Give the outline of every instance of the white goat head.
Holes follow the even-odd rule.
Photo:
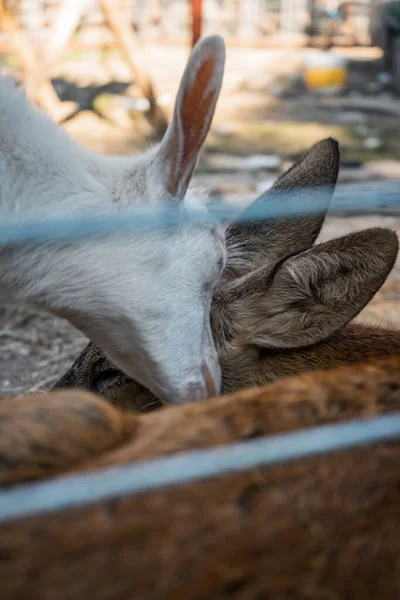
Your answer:
[[[224,265],[225,253],[224,231],[210,219],[209,223],[169,231],[111,238],[104,241],[38,245],[29,248],[0,251],[0,290],[10,298],[33,303],[69,320],[103,349],[110,359],[127,374],[147,387],[165,403],[195,400],[218,393],[220,389],[220,368],[210,326],[210,309],[213,290]],[[29,211],[36,217],[55,216],[61,218],[99,210],[105,215],[111,215],[132,204],[180,204],[183,210],[190,210],[195,198],[186,192],[201,148],[209,129],[222,83],[225,55],[224,43],[219,36],[211,36],[199,42],[192,53],[182,79],[172,120],[160,146],[139,158],[103,157],[84,150],[29,104],[21,91],[4,79],[0,83],[0,187],[1,209],[3,213]]]

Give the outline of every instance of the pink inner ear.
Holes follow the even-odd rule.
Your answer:
[[[184,176],[186,188],[193,170],[195,159],[207,135],[212,119],[218,89],[210,89],[210,82],[215,75],[216,63],[214,57],[203,62],[196,75],[194,83],[191,87],[185,86],[181,100],[181,105],[178,110],[177,117],[180,127],[176,128],[174,135],[175,141],[168,190],[172,195],[178,188],[180,180]]]

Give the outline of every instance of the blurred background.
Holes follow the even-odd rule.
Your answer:
[[[213,125],[193,181],[220,201],[240,205],[254,200],[312,143],[331,135],[340,141],[342,157],[340,178],[341,192],[351,195],[374,191],[380,199],[374,214],[336,214],[328,218],[320,239],[326,239],[379,223],[400,230],[400,3],[375,0],[18,0],[7,2],[0,0],[0,69],[25,84],[29,96],[80,143],[100,153],[137,154],[161,138],[170,117],[178,84],[192,46],[199,37],[215,32],[223,36],[228,47],[224,84]],[[64,322],[31,309],[6,306],[0,301],[0,395],[5,396],[47,388],[67,369],[87,341]],[[385,286],[363,312],[362,320],[400,326],[400,270],[399,261]],[[385,203],[385,197],[399,197],[399,204]]]

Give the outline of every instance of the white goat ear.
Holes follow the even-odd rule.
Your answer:
[[[220,36],[211,36],[199,41],[193,49],[181,81],[172,119],[159,149],[154,166],[157,170],[157,174],[162,177],[162,183],[170,196],[176,201],[182,200],[186,192],[197,161],[198,155],[208,133],[212,120],[222,83],[225,59],[225,44]]]

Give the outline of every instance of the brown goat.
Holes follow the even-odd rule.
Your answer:
[[[0,524],[0,590],[2,599],[79,600],[180,599],[291,600],[369,600],[398,598],[400,575],[400,443],[385,443],[262,469],[192,483],[41,516]],[[380,414],[400,409],[400,355],[329,371],[309,373],[229,396],[141,415],[126,414],[85,392],[65,391],[5,401],[0,405],[1,481],[3,485],[73,470],[82,471],[144,459],[183,450],[216,445],[299,428]]]
[[[211,319],[222,370],[222,393],[228,393],[307,371],[332,368],[341,364],[387,355],[400,350],[400,332],[349,323],[366,305],[382,285],[393,266],[398,252],[398,240],[396,234],[386,229],[369,229],[313,246],[322,226],[336,182],[339,166],[338,144],[333,140],[327,139],[313,146],[303,158],[278,180],[274,186],[259,201],[274,203],[284,202],[283,194],[293,192],[308,205],[315,198],[320,204],[320,212],[306,216],[286,218],[255,224],[235,224],[227,232],[227,261],[220,285],[214,294]],[[64,376],[56,383],[55,388],[74,387],[98,393],[107,400],[125,409],[151,410],[160,406],[159,401],[144,388],[118,370],[97,346],[89,344]]]

